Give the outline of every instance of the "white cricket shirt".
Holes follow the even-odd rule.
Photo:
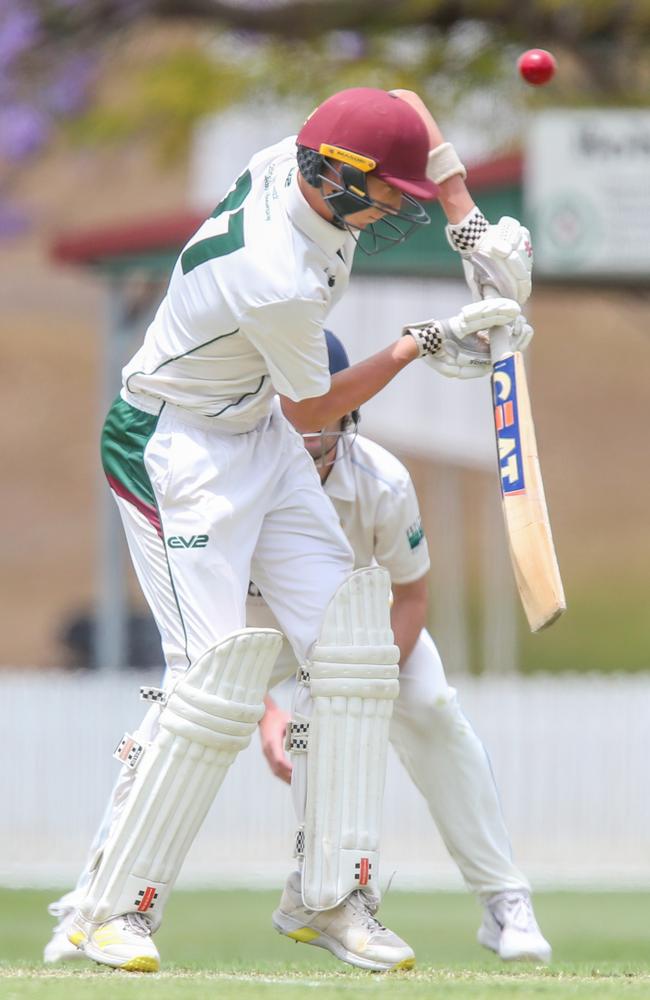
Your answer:
[[[334,463],[324,487],[336,510],[342,526],[354,552],[356,570],[376,563],[387,569],[394,584],[407,584],[420,578],[429,571],[430,563],[427,542],[422,529],[421,518],[415,489],[406,468],[388,450],[358,434],[351,448]]]
[[[327,393],[330,383],[326,345],[322,330],[326,316],[347,286],[355,247],[354,239],[319,216],[305,201],[297,182],[295,137],[291,137],[256,154],[229,193],[186,245],[173,270],[168,290],[148,330],[141,348],[123,370],[123,398],[139,408],[157,414],[164,400],[215,420],[215,426],[234,432],[250,430],[268,412],[271,399],[277,391],[295,401]]]
[[[420,512],[414,487],[406,468],[387,450],[366,438],[358,435],[351,448],[335,462],[324,485],[324,490],[331,500],[354,553],[355,570],[377,564],[388,570],[393,584],[406,584],[419,579],[429,571],[430,563],[427,542],[423,533]],[[251,627],[280,627],[253,582],[249,589],[246,610],[247,625]],[[287,645],[281,656],[277,676],[283,673],[288,657],[290,662],[286,672],[291,674],[293,657]]]

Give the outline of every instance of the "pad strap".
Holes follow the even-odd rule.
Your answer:
[[[143,756],[145,749],[144,745],[138,742],[129,732],[125,733],[115,750],[113,756],[128,768],[132,770],[135,770]]]
[[[161,705],[165,705],[167,701],[167,694],[163,689],[159,688],[142,686],[140,689],[140,700],[156,703]]]
[[[287,752],[294,753],[302,753],[307,752],[308,748],[309,720],[291,720],[287,726],[284,748]]]

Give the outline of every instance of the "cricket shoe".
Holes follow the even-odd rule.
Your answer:
[[[160,956],[152,939],[149,922],[143,914],[127,913],[107,921],[90,931],[84,928],[84,921],[74,920],[68,933],[69,940],[81,950],[85,957],[99,963],[130,972],[157,972],[160,967]]]
[[[50,938],[44,949],[43,960],[45,964],[54,964],[81,961],[87,960],[83,952],[68,940],[68,934],[75,915],[75,906],[67,904],[67,899],[73,895],[69,893],[48,907],[50,915],[59,918]]]
[[[485,905],[483,921],[477,933],[478,943],[493,951],[504,961],[532,961],[547,963],[551,960],[552,948],[542,934],[535,917],[530,896],[526,891],[510,891],[496,894],[489,898]]]
[[[323,911],[315,911],[305,907],[301,896],[301,877],[299,872],[293,872],[288,879],[278,908],[273,914],[272,921],[276,930],[298,942],[310,944],[327,950],[344,962],[363,969],[382,971],[413,968],[415,962],[414,952],[402,939],[381,924],[375,917],[378,903],[359,890],[354,890],[339,906]]]

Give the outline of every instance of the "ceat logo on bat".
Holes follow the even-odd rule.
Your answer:
[[[492,380],[495,425],[498,449],[502,491],[505,496],[523,494],[526,488],[524,479],[515,373],[515,357],[511,355],[494,365]]]

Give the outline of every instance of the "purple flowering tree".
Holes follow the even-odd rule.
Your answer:
[[[106,40],[120,30],[124,30],[145,12],[147,5],[136,0],[114,0],[110,3],[99,0],[0,0],[0,235],[10,235],[22,229],[28,221],[10,198],[13,181],[23,166],[42,151],[60,123],[83,113],[91,102]]]
[[[416,3],[387,0],[57,0],[0,0],[0,234],[14,232],[21,224],[20,213],[9,205],[13,179],[65,124],[74,122],[77,136],[94,140],[154,136],[166,157],[185,148],[193,124],[201,115],[251,97],[266,100],[299,94],[312,104],[336,88],[361,84],[412,87],[433,101],[439,113],[446,113],[471,92],[502,87],[510,101],[515,55],[532,43],[553,49],[564,67],[562,87],[552,90],[553,103],[647,104],[647,81],[650,74],[650,4],[645,0],[552,0],[420,0]],[[109,60],[133,34],[164,31],[169,43],[164,53],[130,71],[128,101],[111,105],[99,91]],[[530,104],[548,101],[546,91],[520,87],[515,99]]]

